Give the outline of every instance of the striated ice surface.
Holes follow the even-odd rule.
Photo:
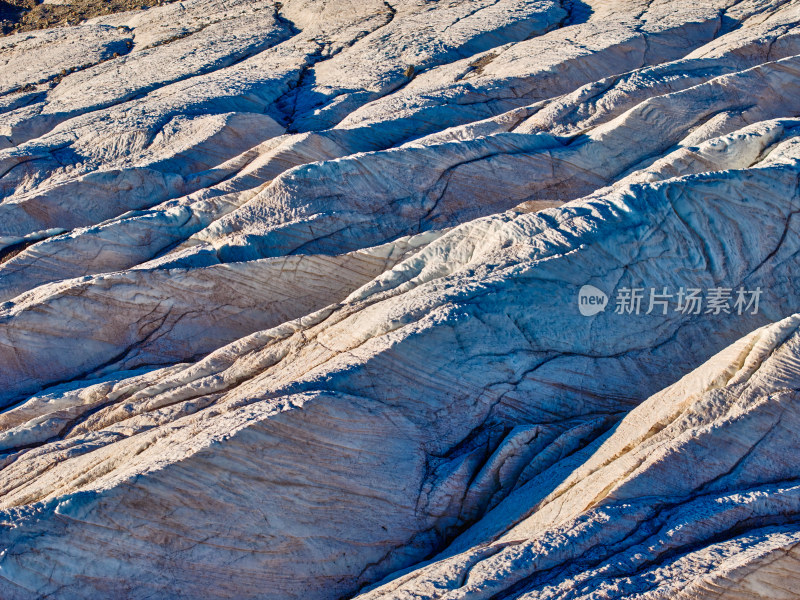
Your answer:
[[[800,598],[800,74],[800,2],[793,0],[583,0],[191,0],[0,38],[0,598],[404,600],[616,599],[785,600]],[[587,290],[606,302],[588,316],[578,300]],[[689,290],[703,292],[698,311],[680,305]],[[638,309],[619,303],[634,289],[643,292]]]

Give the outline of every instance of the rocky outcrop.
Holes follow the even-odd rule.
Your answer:
[[[0,587],[3,598],[526,598],[794,598],[798,555],[796,434],[800,213],[800,3],[783,1],[605,2],[502,0],[495,2],[245,2],[177,2],[142,11],[97,17],[82,25],[3,37],[0,59],[0,303]],[[578,302],[586,288],[602,302],[588,314]],[[685,304],[691,291],[704,292],[697,311]],[[621,302],[641,292],[638,308]]]

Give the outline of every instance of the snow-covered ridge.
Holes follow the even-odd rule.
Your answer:
[[[0,590],[1,598],[403,598],[797,598],[800,532],[797,448],[800,280],[800,1],[351,0],[189,1],[93,19],[77,26],[7,36],[0,41]],[[730,290],[729,311],[644,310],[621,314],[610,305],[627,290]],[[607,295],[610,306],[588,318],[579,311],[579,291],[588,284]],[[733,303],[738,292],[760,291],[758,306],[738,311]]]

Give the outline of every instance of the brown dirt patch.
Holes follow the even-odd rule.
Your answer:
[[[41,0],[0,0],[0,35],[48,28],[63,25],[72,25],[77,24],[86,19],[101,15],[147,8],[171,2],[176,0],[65,0],[65,4],[43,4]]]

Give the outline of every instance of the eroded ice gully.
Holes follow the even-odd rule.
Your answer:
[[[94,18],[80,25],[0,37],[0,598],[508,599],[513,598],[798,598],[800,328],[800,3],[795,1],[344,0],[190,1]],[[642,309],[638,315],[612,310],[624,289],[731,290],[730,312]],[[577,300],[585,284],[608,296],[608,309],[584,317]],[[759,307],[735,308],[736,291],[761,291]]]

